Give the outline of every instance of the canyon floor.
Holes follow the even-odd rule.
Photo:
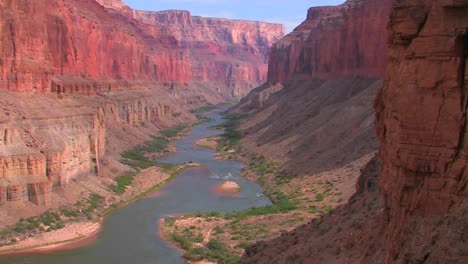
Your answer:
[[[265,207],[246,209],[248,210],[222,214],[218,212],[200,213],[165,218],[160,224],[163,237],[172,242],[185,252],[185,259],[194,263],[198,261],[213,261],[221,263],[236,263],[236,256],[241,256],[248,245],[263,240],[268,240],[282,235],[313,219],[319,218],[346,203],[356,191],[356,182],[363,169],[376,154],[373,152],[343,166],[313,174],[294,174],[283,169],[281,165],[267,159],[262,155],[249,152],[242,148],[241,144],[232,144],[229,134],[229,127],[222,137],[217,137],[217,148],[212,138],[198,141],[194,144],[218,150],[218,159],[238,159],[247,165],[242,172],[243,177],[254,181],[261,185],[265,194],[272,200],[273,205]]]

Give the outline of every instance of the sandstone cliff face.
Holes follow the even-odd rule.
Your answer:
[[[158,52],[151,52],[150,48],[135,27],[131,25],[130,21],[114,16],[103,7],[91,0],[80,1],[78,6],[75,1],[60,0],[55,2],[41,1],[2,1],[0,8],[1,16],[1,51],[1,90],[32,92],[49,92],[55,89],[61,89],[60,85],[52,85],[53,79],[66,80],[71,77],[98,80],[106,79],[123,80],[150,80],[186,82],[190,81],[190,60],[183,52],[164,48]],[[165,41],[155,37],[153,45],[157,45]]]
[[[133,11],[120,1],[99,1],[102,5],[93,0],[76,1],[60,0],[52,2],[44,1],[2,1],[0,6],[1,50],[0,58],[1,80],[0,90],[32,92],[48,92],[63,89],[62,82],[72,86],[71,90],[81,92],[83,83],[90,87],[83,90],[100,90],[100,86],[104,86],[106,90],[116,88],[112,80],[122,81],[143,80],[187,84],[192,81],[205,81],[246,90],[238,93],[226,88],[222,91],[225,96],[236,96],[247,93],[252,87],[266,81],[265,59],[272,43],[283,36],[282,26],[258,22],[234,21],[198,18],[192,19],[188,12],[170,11],[164,13]],[[190,23],[182,19],[177,19],[180,13],[187,14]],[[197,46],[195,54],[186,50]],[[199,61],[205,61],[204,67],[200,67]]]
[[[292,32],[272,47],[269,65],[268,78],[269,83],[284,83],[292,78],[299,79],[310,79],[314,78],[329,79],[344,76],[358,76],[383,77],[386,63],[386,44],[387,36],[386,27],[391,1],[371,0],[350,0],[340,6],[332,7],[314,7],[308,10],[307,19]]]
[[[0,203],[30,202],[40,205],[47,205],[50,192],[66,187],[70,182],[87,175],[114,177],[119,168],[120,152],[148,138],[149,134],[156,134],[158,130],[176,123],[194,121],[187,113],[192,104],[202,104],[207,102],[193,99],[199,91],[190,94],[182,91],[177,97],[166,93],[167,89],[157,88],[140,88],[109,93],[99,96],[71,95],[67,96],[44,94],[20,94],[12,92],[2,92],[0,107],[9,110],[3,111],[0,120]]]
[[[193,16],[187,11],[178,11],[174,10],[157,12],[133,10],[126,15],[136,20],[143,23],[142,27],[146,28],[150,25],[160,30],[152,33],[154,34],[169,35],[174,45],[190,53],[192,60],[192,81],[213,81],[223,86],[231,87],[231,96],[238,97],[246,95],[252,88],[261,84],[265,81],[267,70],[267,61],[271,46],[284,35],[283,25],[252,21],[234,20]]]
[[[390,37],[389,60],[384,88],[376,104],[376,110],[378,119],[377,128],[381,146],[380,153],[383,163],[380,182],[386,198],[385,202],[388,224],[386,231],[387,263],[406,263],[418,260],[425,263],[466,263],[467,259],[465,239],[468,221],[467,158],[468,148],[465,142],[467,135],[466,122],[468,81],[468,1],[428,0],[424,1],[400,0],[395,2],[390,21]]]

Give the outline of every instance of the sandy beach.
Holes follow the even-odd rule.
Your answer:
[[[0,255],[35,253],[42,253],[60,250],[77,248],[95,241],[96,237],[100,230],[101,226],[101,222],[79,222],[77,223],[71,223],[62,229],[44,233],[38,235],[21,241],[13,245],[2,247],[0,250]]]

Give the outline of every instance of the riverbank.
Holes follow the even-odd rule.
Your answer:
[[[101,227],[100,222],[93,222],[80,222],[68,224],[62,229],[40,234],[34,237],[28,238],[16,244],[1,248],[0,255],[26,254],[31,253],[44,253],[53,251],[77,248],[93,242],[100,231]]]
[[[36,235],[19,241],[14,244],[0,247],[0,255],[7,255],[51,252],[59,250],[65,250],[82,247],[95,241],[101,229],[102,223],[107,215],[111,213],[115,210],[141,199],[157,190],[174,179],[185,170],[191,167],[196,167],[201,165],[196,163],[191,163],[173,167],[173,169],[162,172],[158,174],[153,174],[159,169],[154,167],[148,169],[140,172],[140,174],[134,177],[139,178],[147,177],[152,173],[155,179],[159,179],[155,184],[148,188],[138,191],[130,193],[125,200],[112,204],[105,208],[99,213],[100,217],[98,221],[87,221],[66,223],[63,228],[42,233]]]
[[[0,230],[0,255],[19,254],[34,252],[47,252],[78,247],[91,242],[99,232],[102,221],[107,215],[116,209],[138,200],[154,192],[165,184],[169,182],[189,167],[200,166],[194,162],[181,165],[165,164],[158,164],[151,160],[165,155],[176,150],[172,143],[187,134],[191,126],[187,125],[179,125],[172,128],[160,131],[161,136],[151,136],[152,140],[137,146],[121,154],[123,163],[131,169],[114,179],[100,178],[89,176],[84,177],[80,180],[69,184],[60,192],[64,194],[75,193],[67,199],[73,201],[67,205],[55,206],[42,213],[20,219],[15,225]]]
[[[355,191],[355,184],[361,170],[374,155],[372,153],[342,167],[319,173],[307,175],[295,175],[283,169],[280,163],[272,161],[255,153],[249,152],[239,145],[240,135],[236,130],[242,116],[230,115],[225,125],[225,133],[218,142],[218,159],[232,159],[242,161],[246,166],[241,173],[243,177],[256,182],[263,187],[263,191],[272,201],[274,205],[263,207],[255,207],[241,211],[222,214],[218,212],[191,214],[173,217],[161,222],[160,227],[163,237],[183,251],[185,260],[190,262],[204,260],[226,263],[235,263],[242,254],[247,246],[260,240],[269,240],[323,215],[332,211],[337,207],[346,203]]]

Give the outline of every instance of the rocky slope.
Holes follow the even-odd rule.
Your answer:
[[[367,0],[363,1],[351,0],[340,6],[311,8],[305,21],[291,33],[274,45],[270,58],[267,84],[254,90],[232,110],[251,114],[248,121],[243,123],[242,128],[244,135],[242,143],[248,150],[262,154],[286,165],[286,168],[302,173],[316,173],[347,164],[377,149],[373,124],[374,117],[372,107],[372,102],[381,86],[385,62],[386,30],[390,1]]]
[[[464,263],[468,261],[466,237],[468,218],[466,181],[467,148],[465,144],[466,130],[466,90],[468,35],[468,1],[426,0],[422,1],[408,0],[398,0],[393,3],[389,26],[388,65],[383,89],[376,100],[377,130],[381,145],[380,150],[381,166],[379,178],[380,192],[375,187],[375,180],[369,181],[369,168],[364,170],[358,183],[358,191],[347,205],[324,217],[272,241],[262,242],[247,248],[242,263]],[[362,191],[367,188],[374,191]]]
[[[241,126],[244,136],[241,141],[243,147],[251,151],[262,154],[285,165],[286,169],[301,173],[317,173],[345,165],[359,158],[376,150],[377,146],[373,124],[374,120],[372,108],[372,102],[382,85],[382,81],[378,78],[350,77],[343,77],[331,80],[316,80],[291,82],[283,89],[268,96],[267,100],[263,101],[261,108],[250,110],[251,116]],[[249,97],[253,97],[256,92],[260,96],[272,88],[267,88],[267,91],[261,91],[255,90]],[[241,109],[248,110],[249,103],[240,105]]]
[[[132,10],[119,0],[90,0],[24,1],[8,0],[0,2],[0,206],[0,215],[14,215],[7,210],[34,203],[44,210],[49,203],[51,190],[63,190],[69,183],[88,175],[113,178],[128,168],[119,163],[120,152],[147,139],[150,134],[156,134],[161,129],[183,122],[192,122],[196,118],[188,113],[190,109],[209,103],[214,103],[240,96],[266,80],[266,58],[271,44],[283,35],[282,25],[253,22],[194,17],[185,11],[145,12]],[[188,22],[184,21],[183,16],[187,16]]]

